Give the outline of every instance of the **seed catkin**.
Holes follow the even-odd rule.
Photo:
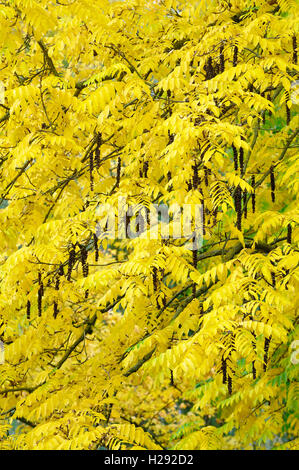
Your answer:
[[[70,281],[71,279],[71,275],[73,267],[75,263],[76,256],[75,249],[74,245],[73,245],[70,251],[69,256],[68,265],[67,280]]]
[[[94,157],[96,169],[99,169],[100,165],[100,148],[102,144],[102,134],[100,133],[98,133],[97,138],[96,147]]]
[[[239,231],[241,231],[242,225],[242,191],[239,185],[235,190],[234,200],[235,202],[235,208],[237,215],[237,221],[236,225]]]
[[[193,182],[193,189],[197,189],[199,184],[199,182],[198,167],[195,163],[192,167],[193,171],[192,184]]]
[[[255,177],[253,174],[251,181],[251,186],[253,187],[252,200],[252,212],[255,213],[256,202],[255,185]]]
[[[274,172],[274,168],[273,164],[270,168],[270,175],[271,193],[271,197],[273,204],[275,201],[275,177]]]
[[[243,175],[244,171],[244,151],[243,147],[241,147],[239,153],[239,160],[240,170],[241,176]]]
[[[94,165],[93,152],[91,151],[89,155],[89,163],[90,181],[90,190],[93,191],[94,185],[93,169]]]
[[[238,47],[236,46],[234,47],[233,62],[233,66],[235,67],[237,65],[238,61]]]
[[[31,304],[29,300],[27,300],[26,311],[26,316],[28,320],[30,320],[31,308]]]
[[[154,266],[152,271],[153,285],[154,292],[156,292],[158,289],[158,285],[157,272],[157,268]]]
[[[264,371],[266,371],[268,362],[268,355],[270,342],[270,338],[265,338],[264,347],[264,362],[263,367]]]
[[[41,273],[39,271],[38,276],[38,282],[39,286],[38,293],[38,316],[40,317],[42,314],[42,298],[44,293],[44,289],[43,284],[41,277]]]
[[[120,182],[121,170],[121,159],[122,158],[118,157],[117,169],[116,180],[116,187],[119,187]]]
[[[291,224],[288,224],[287,229],[287,241],[290,245],[292,242],[292,229]]]
[[[233,144],[232,146],[233,151],[234,167],[235,171],[238,171],[238,153],[236,148]]]
[[[224,48],[223,43],[220,47],[220,64],[219,68],[220,73],[223,73],[225,69],[225,63],[224,52]]]
[[[225,384],[227,383],[227,366],[226,361],[222,356],[222,362],[221,366],[222,372],[222,383]]]
[[[95,262],[97,262],[99,258],[99,253],[98,242],[98,238],[96,234],[93,234],[94,245],[95,253]]]

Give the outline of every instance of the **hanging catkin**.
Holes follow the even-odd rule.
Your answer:
[[[262,119],[263,125],[265,124],[266,120],[266,110],[263,110],[261,114],[262,115]],[[263,97],[265,97],[265,92],[261,92],[261,97],[265,98]]]
[[[142,178],[143,178],[143,163],[141,159],[139,161],[139,177]]]
[[[170,369],[170,385],[173,386],[174,386],[174,382],[173,371],[174,370]]]
[[[54,301],[53,308],[53,315],[54,319],[56,319],[58,314],[58,305],[56,301]]]
[[[237,66],[238,60],[238,48],[236,45],[234,48],[233,61],[233,65],[234,67]]]
[[[206,234],[205,223],[206,225],[205,212],[205,204],[203,192],[202,188],[201,187],[200,192],[202,197],[202,201],[201,203],[202,207],[201,207],[202,225],[202,235],[204,236]]]
[[[168,132],[168,138],[169,138],[167,146],[168,145],[169,145],[173,143],[174,141],[175,134],[171,133],[169,129]]]
[[[95,262],[97,262],[99,258],[98,240],[98,238],[96,234],[93,234],[94,247],[95,251]]]
[[[264,347],[264,360],[263,367],[264,371],[266,371],[268,362],[268,354],[270,342],[270,338],[265,338]]]
[[[38,316],[41,316],[42,314],[42,299],[44,291],[43,284],[41,277],[41,273],[39,271],[38,276],[38,282],[39,286],[38,293]]]
[[[252,200],[252,212],[255,213],[256,200],[255,187],[255,176],[253,175],[251,179],[251,186],[253,187]]]
[[[58,275],[56,277],[55,286],[55,290],[57,290],[58,292],[60,285],[60,277],[64,275],[64,272],[63,265],[61,264],[58,271]],[[56,318],[58,314],[58,305],[56,300],[54,301],[53,310],[53,317]]]
[[[287,229],[287,241],[290,245],[292,242],[292,229],[291,224],[288,224]]]
[[[221,44],[220,49],[220,65],[219,69],[220,73],[223,73],[225,69],[225,65],[224,52],[224,46],[225,45]]]
[[[81,245],[80,248],[81,260],[83,277],[87,277],[88,275],[89,267],[88,269],[87,259],[88,255],[87,250],[85,246]]]
[[[146,221],[147,227],[150,226],[151,220],[151,215],[150,215],[151,213],[150,208],[145,208]]]
[[[237,215],[237,221],[236,225],[239,231],[241,231],[242,221],[242,191],[240,187],[241,186],[237,186],[235,190],[234,200],[235,204],[235,208]]]
[[[225,384],[227,383],[227,365],[226,361],[222,356],[222,362],[221,366],[222,374],[222,383]]]
[[[59,275],[57,275],[55,281],[55,290],[59,290],[60,283],[60,279]]]
[[[94,156],[96,169],[99,169],[100,165],[100,149],[102,142],[102,134],[98,132],[96,145],[95,152]]]
[[[273,164],[270,168],[270,175],[271,193],[271,197],[273,204],[275,201],[275,177],[274,172],[274,168]]]
[[[241,176],[243,175],[244,171],[244,151],[243,147],[240,147],[239,154],[239,160],[240,172]]]
[[[193,171],[193,175],[192,179],[193,189],[197,189],[199,184],[199,181],[198,168],[197,164],[194,164],[192,167]]]
[[[253,378],[255,381],[256,377],[256,374],[255,361],[252,361],[252,372]],[[255,350],[256,344],[256,335],[253,331],[252,334],[255,339],[255,341],[252,341],[252,345]],[[250,320],[253,321],[253,316],[250,316]]]
[[[246,188],[243,192],[243,198],[242,196],[243,202],[243,210],[244,218],[247,219],[247,191]]]
[[[227,378],[227,383],[228,391],[229,395],[232,395],[232,377],[228,375]]]
[[[290,100],[290,96],[289,92],[286,92],[286,124],[288,125],[290,124],[291,116],[291,112],[289,107],[288,104]]]
[[[93,152],[91,151],[89,155],[89,163],[90,181],[90,190],[93,191],[94,185],[93,171],[94,163],[93,156]]]
[[[26,311],[26,316],[29,321],[30,319],[31,305],[30,300],[27,300]]]
[[[205,69],[206,69],[206,80],[213,78],[214,74],[212,58],[213,57],[209,56],[208,59]]]
[[[193,246],[192,257],[192,263],[194,268],[197,269],[198,256],[196,255],[198,254],[197,251],[196,247]],[[196,296],[196,283],[193,283],[192,287],[192,291],[193,297],[194,299]],[[196,242],[195,237],[196,239],[196,235],[194,233],[193,240],[194,245]]]
[[[232,146],[233,154],[234,163],[234,167],[235,171],[238,171],[238,153],[236,148],[233,144]]]
[[[213,211],[213,225],[216,225],[217,221],[218,207],[216,207]]]
[[[205,186],[208,187],[209,182],[208,178],[210,173],[209,169],[205,166],[204,167],[204,178]]]
[[[84,278],[86,278],[88,275],[89,271],[89,267],[87,261],[88,255],[86,247],[84,245],[80,245],[80,250],[82,269],[82,273]],[[89,291],[87,289],[85,292],[85,298],[88,298]]]
[[[125,224],[126,236],[128,238],[130,238],[130,234],[129,232],[130,228],[130,224],[132,217],[131,215],[127,214],[126,215],[125,222],[126,226]]]
[[[71,279],[71,275],[73,267],[75,263],[75,248],[73,244],[69,254],[68,266],[67,279],[69,282]]]
[[[143,174],[144,178],[147,178],[147,175],[149,166],[149,162],[146,160],[145,162],[144,160],[143,167]]]
[[[53,309],[53,314],[54,320],[57,316],[58,312],[58,305],[56,300],[54,300]],[[55,290],[59,291],[59,285],[60,281],[58,275],[56,278],[55,286]]]
[[[172,177],[172,175],[170,171],[168,171],[167,174],[167,181],[170,182]],[[173,189],[173,185],[171,184],[169,185],[168,186],[168,192],[171,192]]]
[[[121,170],[121,159],[122,158],[118,157],[117,167],[116,182],[116,187],[119,187],[120,182]]]

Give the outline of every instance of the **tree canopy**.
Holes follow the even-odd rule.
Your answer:
[[[232,449],[298,449],[298,319],[299,289],[298,248],[298,77],[298,2],[291,0],[165,0],[87,1],[9,0],[0,4],[0,79],[2,84],[0,112],[0,336],[5,354],[0,367],[0,449]],[[157,204],[190,207],[192,235],[175,237],[175,211],[152,227],[152,217]],[[111,233],[110,214],[114,214],[116,224],[129,206],[137,209],[125,217],[124,235]],[[201,244],[189,245],[195,232],[195,208],[201,206]]]

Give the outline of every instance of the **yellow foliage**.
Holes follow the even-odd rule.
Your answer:
[[[2,39],[0,59],[0,449],[173,450],[298,448],[298,327],[299,287],[298,136],[298,6],[296,0],[164,1],[155,0],[50,2],[45,0],[11,0],[0,4],[0,30]]]

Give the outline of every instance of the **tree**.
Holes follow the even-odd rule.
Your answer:
[[[298,180],[294,177],[298,173],[297,56],[298,11],[295,0],[157,1],[152,0],[51,2],[43,0],[10,0],[0,5],[2,38],[0,77],[5,93],[0,107],[1,197],[0,223],[1,231],[0,334],[6,358],[0,366],[0,449],[207,449],[298,448],[298,363],[295,349],[298,336]],[[170,207],[186,205],[191,211],[191,230],[175,238],[175,209],[153,225],[155,203]],[[197,244],[195,209],[201,206],[201,244]],[[114,214],[118,225],[125,219],[124,235],[111,233]],[[119,213],[134,205],[132,213]]]

